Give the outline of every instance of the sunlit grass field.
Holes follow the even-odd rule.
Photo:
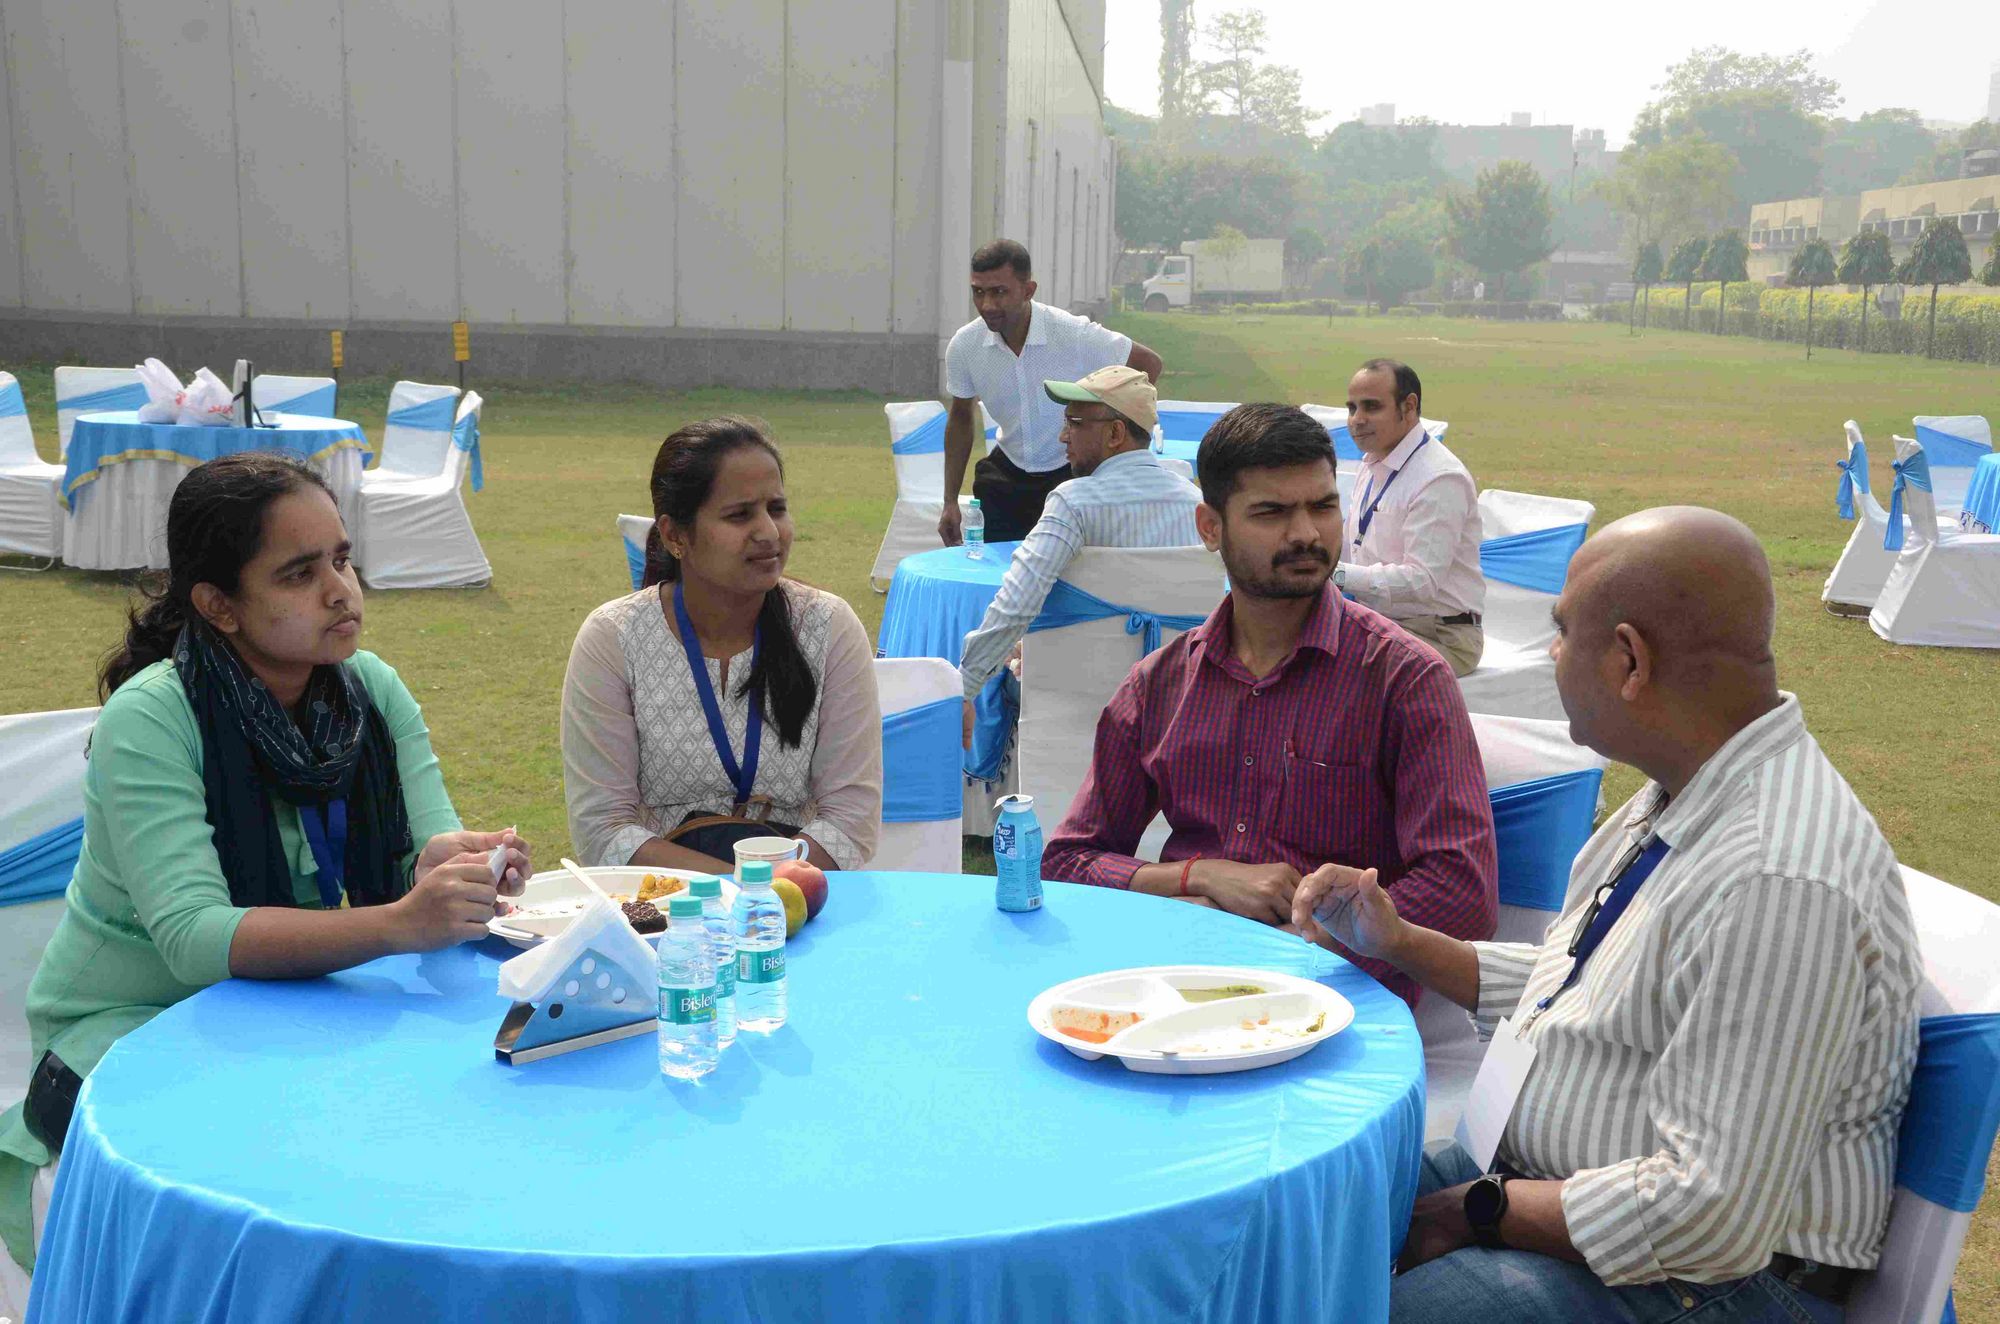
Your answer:
[[[1993,369],[1819,349],[1809,364],[1797,346],[1593,324],[1505,324],[1421,318],[1225,318],[1179,315],[1122,317],[1115,324],[1163,353],[1162,395],[1187,399],[1341,403],[1354,364],[1376,353],[1407,359],[1424,377],[1426,415],[1451,421],[1450,443],[1483,485],[1592,500],[1600,521],[1663,502],[1711,504],[1741,517],[1762,535],[1777,577],[1780,683],[1800,694],[1810,728],[1868,805],[1905,862],[2000,901],[1993,801],[2000,792],[2000,653],[1889,647],[1860,622],[1826,615],[1817,595],[1851,528],[1834,516],[1833,492],[1843,419],[1857,418],[1869,440],[1878,488],[1886,494],[1890,432],[1908,432],[1915,413],[2000,415],[2000,374]],[[650,512],[646,480],[657,443],[678,422],[725,411],[763,416],[783,444],[798,531],[791,572],[848,598],[872,631],[883,605],[865,580],[894,496],[881,399],[855,394],[688,392],[487,382],[471,381],[484,395],[485,491],[467,498],[496,578],[487,590],[370,594],[364,643],[395,665],[424,706],[454,799],[469,826],[520,825],[546,861],[568,851],[557,737],[558,693],[574,629],[595,605],[630,589],[614,516]],[[94,704],[97,660],[116,642],[131,589],[123,578],[59,569],[43,575],[0,574],[0,713]],[[1961,1319],[2000,1321],[2000,1201],[1988,1194],[1957,1278]],[[50,373],[17,365],[44,457],[56,457]],[[388,382],[343,383],[340,412],[379,436]],[[1608,786],[1615,803],[1639,783],[1621,768]]]

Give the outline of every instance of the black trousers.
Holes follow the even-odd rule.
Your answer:
[[[1048,493],[1074,475],[1067,463],[1057,469],[1039,473],[1026,471],[1015,464],[999,449],[978,460],[974,470],[973,494],[980,502],[985,521],[985,537],[988,542],[1019,541],[1039,519]]]

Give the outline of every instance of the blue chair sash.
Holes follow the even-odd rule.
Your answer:
[[[1329,429],[1337,459],[1344,460],[1358,461],[1364,458],[1345,423]]]
[[[1933,491],[1927,456],[1920,448],[1905,459],[1891,463],[1895,478],[1892,489],[1883,546],[1885,550],[1900,551],[1905,542],[1903,496],[1906,486],[1914,486],[1926,492]]]
[[[645,567],[645,550],[628,539],[623,539],[627,562],[633,590],[637,591],[643,586]]]
[[[962,699],[953,696],[883,717],[883,821],[900,823],[941,821],[960,817],[963,805],[957,754],[961,741]]]
[[[1484,577],[1551,594],[1560,594],[1570,561],[1587,536],[1587,525],[1581,523],[1525,532],[1483,541],[1480,547],[1481,568]]]
[[[1222,411],[1159,410],[1158,421],[1163,439],[1199,442],[1222,415]]]
[[[1909,1100],[1900,1126],[1896,1181],[1925,1200],[1965,1214],[1974,1210],[1984,1190],[1986,1165],[2000,1127],[2000,1014],[1964,1014],[1924,1018],[1920,1026],[1920,1047]]]
[[[941,454],[944,450],[945,433],[948,420],[948,413],[940,412],[909,432],[892,442],[892,453],[896,455]]]
[[[444,432],[452,429],[458,401],[453,396],[444,395],[433,399],[392,411],[386,416],[385,425],[405,427],[419,431]]]
[[[256,403],[258,408],[306,416],[330,418],[335,416],[337,405],[337,385],[330,383],[291,398],[268,402],[258,399]]]
[[[69,883],[80,855],[83,833],[83,821],[81,817],[43,832],[0,852],[0,905],[16,904],[62,893]]]
[[[1041,613],[1028,629],[1033,632],[1125,616],[1127,634],[1142,636],[1142,657],[1161,647],[1163,629],[1186,630],[1200,624],[1206,615],[1155,614],[1141,609],[1117,605],[1099,598],[1065,581],[1057,580],[1045,601]]]
[[[25,416],[27,411],[24,398],[19,383],[15,381],[8,384],[4,390],[0,390],[0,418]]]
[[[1990,448],[1975,441],[1919,423],[1915,428],[1916,438],[1929,458],[1928,463],[1938,467],[1957,468],[1970,467],[1992,452]]]
[[[1502,903],[1553,912],[1561,909],[1575,858],[1591,836],[1604,771],[1592,768],[1494,788],[1490,792],[1499,867],[1499,898]]]
[[[92,412],[99,411],[136,410],[149,403],[149,397],[143,384],[135,381],[127,384],[68,398],[58,397],[57,408],[63,411]]]
[[[1857,490],[1863,493],[1870,492],[1865,444],[1854,443],[1847,460],[1835,462],[1841,474],[1836,494],[1837,511],[1842,520],[1851,521],[1856,518],[1854,495]]]
[[[458,421],[452,429],[452,443],[458,450],[470,452],[472,488],[476,492],[483,490],[483,469],[477,413],[475,412]]]

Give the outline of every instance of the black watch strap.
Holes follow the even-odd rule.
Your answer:
[[[1500,1223],[1507,1211],[1506,1177],[1496,1174],[1489,1174],[1476,1180],[1468,1187],[1464,1200],[1464,1211],[1476,1244],[1489,1248],[1503,1248],[1506,1244],[1500,1232]]]

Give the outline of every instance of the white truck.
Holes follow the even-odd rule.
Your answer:
[[[1246,239],[1240,252],[1225,260],[1214,253],[1214,240],[1195,240],[1182,243],[1180,253],[1163,257],[1155,274],[1143,283],[1143,307],[1149,312],[1189,306],[1193,302],[1227,302],[1276,298],[1282,293],[1284,276],[1283,239]]]

